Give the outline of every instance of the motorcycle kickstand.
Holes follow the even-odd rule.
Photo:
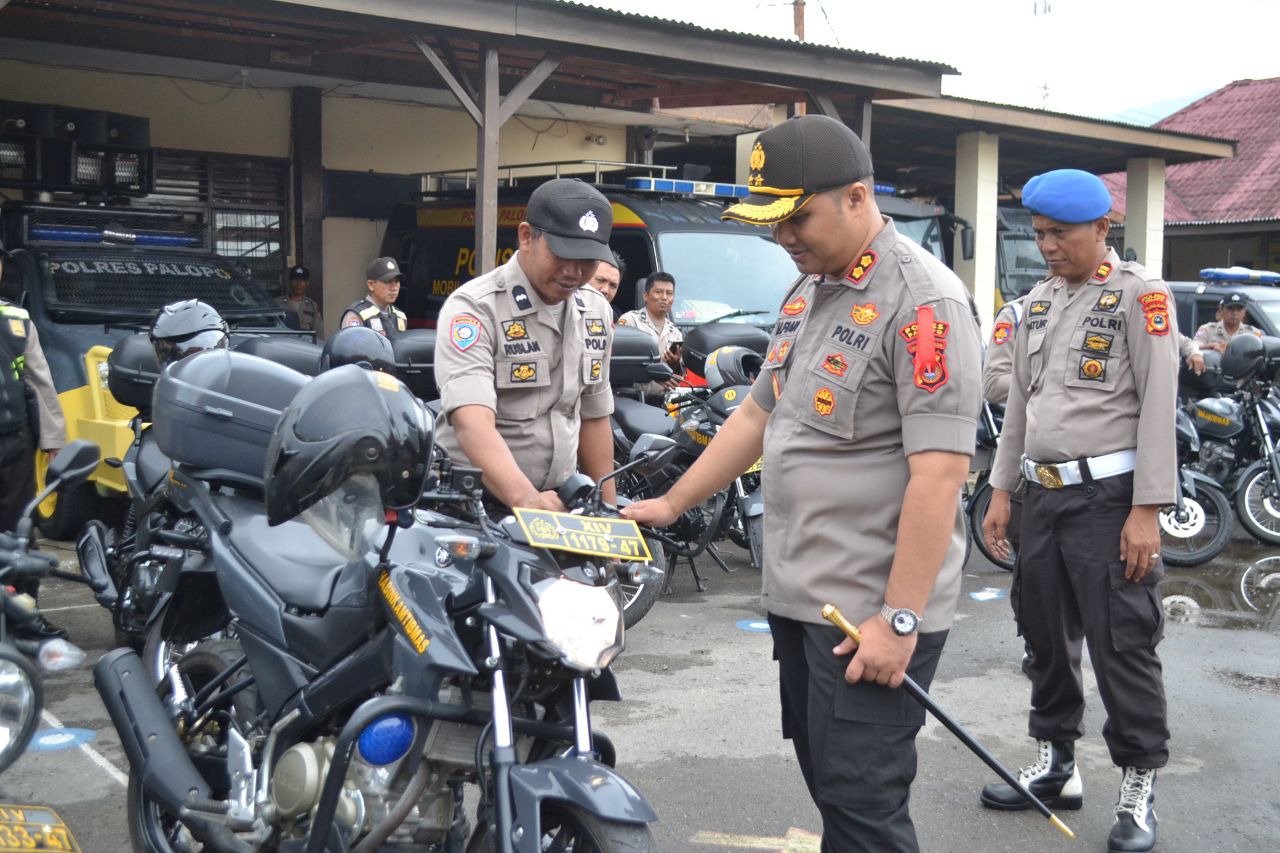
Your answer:
[[[693,557],[684,557],[687,561],[694,579],[697,591],[701,593],[706,591],[705,579],[699,573]],[[668,573],[666,583],[661,594],[668,595],[673,594],[673,588],[672,584],[676,568],[679,566],[679,557],[671,565],[671,569]]]
[[[708,545],[706,551],[712,558],[715,563],[726,573],[734,573],[736,570],[728,566],[719,553],[715,543]]]

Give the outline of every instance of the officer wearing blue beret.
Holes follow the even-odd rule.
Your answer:
[[[1161,665],[1155,649],[1163,631],[1163,613],[1156,585],[1163,574],[1157,511],[1175,500],[1175,417],[1178,346],[1170,291],[1158,276],[1134,262],[1123,261],[1106,244],[1111,198],[1102,180],[1086,172],[1064,168],[1037,176],[1025,184],[1022,203],[1031,210],[1036,241],[1051,273],[1026,296],[1024,321],[1014,341],[1013,376],[992,479],[993,495],[983,528],[992,550],[1006,554],[1011,491],[1025,480],[1026,492],[1011,601],[1019,628],[1032,650],[1029,733],[1037,742],[1037,760],[1020,771],[1020,780],[1052,808],[1081,808],[1083,800],[1082,778],[1074,759],[1074,743],[1082,734],[1084,695],[1080,666],[1082,641],[1087,642],[1107,720],[1102,732],[1112,759],[1123,775],[1107,850],[1118,853],[1153,850],[1157,838],[1153,806],[1156,770],[1167,763],[1169,738]],[[984,787],[980,800],[991,809],[1016,810],[1027,806],[1010,786],[995,783]]]

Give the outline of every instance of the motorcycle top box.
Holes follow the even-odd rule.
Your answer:
[[[722,347],[729,346],[743,346],[757,353],[763,357],[768,347],[769,334],[761,328],[738,323],[717,322],[695,327],[688,331],[685,336],[682,350],[682,360],[685,367],[700,376],[706,376],[706,359],[709,354]]]
[[[258,336],[248,337],[235,345],[235,351],[257,356],[292,369],[307,376],[314,376],[318,374],[322,345],[296,337],[262,335]]]
[[[108,368],[108,386],[111,394],[119,403],[144,411],[150,411],[154,388],[160,374],[160,370],[152,343],[147,333],[137,333],[124,338],[113,348],[107,360]]]
[[[434,352],[436,340],[436,331],[432,329],[410,329],[393,337],[391,341],[395,357],[397,375],[420,400],[434,400],[440,396],[434,375]]]
[[[155,395],[153,428],[160,450],[175,461],[200,469],[219,468],[260,480],[264,473],[266,451],[279,417],[308,379],[304,374],[256,356],[228,350],[207,350],[190,356],[167,369],[158,382]]]
[[[651,378],[644,369],[649,365],[661,363],[657,339],[640,329],[617,325],[614,330],[614,334],[609,366],[610,374],[609,378],[612,385],[621,386],[650,382]]]

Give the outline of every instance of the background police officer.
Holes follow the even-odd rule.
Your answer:
[[[279,300],[281,307],[296,317],[298,329],[315,332],[317,341],[324,341],[323,319],[318,304],[306,295],[309,285],[309,271],[304,265],[290,268],[286,295],[281,296]]]
[[[1248,301],[1241,293],[1233,293],[1221,299],[1219,307],[1220,319],[1201,325],[1195,333],[1195,340],[1202,349],[1224,352],[1232,337],[1238,334],[1250,334],[1262,337],[1262,331],[1244,321]]]
[[[406,329],[407,321],[406,315],[393,304],[398,296],[403,276],[395,259],[390,257],[379,257],[370,262],[367,269],[367,296],[347,307],[340,319],[340,327],[358,326],[363,325],[391,338]]]
[[[27,503],[35,494],[35,451],[37,447],[47,451],[51,461],[66,442],[65,423],[47,361],[40,345],[37,332],[24,309],[0,298],[0,531],[13,532]],[[67,636],[65,630],[53,626],[41,614],[25,626],[20,635],[30,639],[41,640]],[[13,584],[18,592],[37,596],[39,581],[24,581]],[[0,243],[0,277],[7,254]]]
[[[644,280],[644,307],[623,313],[616,323],[644,331],[657,341],[662,360],[677,374],[681,373],[680,345],[683,340],[683,334],[670,317],[675,297],[675,278],[669,273],[659,271],[652,274]],[[676,388],[680,381],[675,375],[663,383],[651,382],[644,384],[643,393],[647,396],[661,396],[666,388]]]
[[[780,669],[783,735],[792,739],[804,778],[823,819],[823,851],[915,851],[918,847],[907,804],[916,769],[915,739],[925,712],[897,687],[907,673],[927,689],[955,614],[966,536],[958,499],[974,449],[980,385],[980,339],[967,291],[953,273],[898,232],[876,206],[870,154],[859,138],[843,124],[824,116],[803,116],[761,133],[751,155],[750,196],[724,216],[770,226],[802,274],[785,297],[762,370],[749,395],[688,473],[663,497],[630,505],[623,513],[644,523],[665,524],[733,480],[763,453],[765,515],[763,597]],[[862,629],[863,645],[854,656],[852,642],[821,619],[820,609],[830,601]]]
[[[1161,668],[1156,649],[1164,624],[1156,583],[1162,575],[1157,510],[1174,501],[1176,466],[1174,435],[1178,354],[1170,291],[1159,278],[1136,263],[1123,261],[1106,244],[1111,198],[1100,178],[1078,170],[1059,170],[1032,178],[1024,187],[1023,204],[1033,212],[1033,229],[1052,276],[1027,295],[1023,322],[1016,337],[1008,405],[991,480],[994,490],[983,532],[995,552],[1005,554],[1010,492],[1023,478],[1028,484],[1011,602],[1021,630],[1033,649],[1030,733],[1037,741],[1038,758],[1019,775],[1051,807],[1080,808],[1083,784],[1074,759],[1074,741],[1081,736],[1084,698],[1080,667],[1082,638],[1086,642],[1108,718],[1102,733],[1123,777],[1109,844],[1110,851],[1147,851],[1155,845],[1154,772],[1168,761],[1168,731]],[[987,785],[980,799],[989,808],[1013,810],[1027,807],[1008,785]]]
[[[612,470],[612,438],[609,419],[614,403],[608,380],[608,361],[612,332],[609,303],[598,292],[583,286],[601,261],[613,261],[608,242],[612,227],[612,206],[599,191],[576,179],[557,179],[540,185],[529,198],[525,219],[518,227],[518,250],[506,264],[463,285],[447,298],[439,316],[434,368],[441,395],[442,413],[437,423],[436,441],[456,460],[482,468],[486,488],[506,506],[564,510],[555,491],[578,467],[597,481]],[[611,480],[603,488],[605,500],[615,500]]]

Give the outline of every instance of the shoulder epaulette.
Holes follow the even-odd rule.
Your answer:
[[[26,320],[30,319],[27,310],[15,305],[9,305],[0,305],[0,315],[15,319]]]
[[[369,320],[377,316],[381,313],[379,309],[376,305],[371,305],[357,312],[359,317],[363,320]]]

